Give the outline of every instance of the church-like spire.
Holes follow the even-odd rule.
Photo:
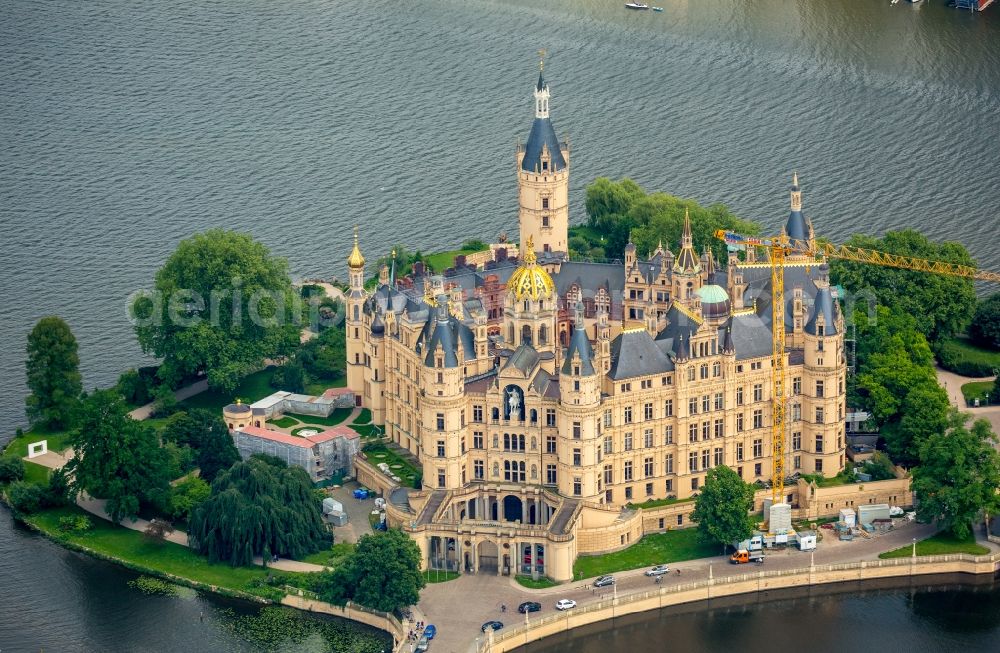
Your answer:
[[[700,264],[693,247],[693,240],[691,228],[689,212],[686,207],[685,212],[684,224],[681,241],[681,249],[674,264],[674,270],[677,272],[690,274],[700,272]]]
[[[354,231],[354,244],[353,249],[347,260],[348,266],[351,268],[363,268],[365,264],[365,260],[359,248],[358,226],[355,226]]]
[[[395,247],[393,248],[391,254],[391,265],[389,279],[389,285],[392,289],[396,287],[396,259],[397,255]]]
[[[811,239],[811,226],[805,217],[802,212],[802,195],[797,173],[793,173],[792,185],[790,191],[790,213],[784,229],[786,236],[793,240],[807,241]]]

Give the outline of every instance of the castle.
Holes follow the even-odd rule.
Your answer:
[[[549,114],[550,90],[541,73],[534,90],[535,116],[527,141],[516,150],[520,237],[517,258],[502,244],[492,246],[490,260],[478,267],[459,262],[443,276],[428,276],[419,265],[408,279],[396,279],[395,263],[381,270],[375,291],[365,291],[365,261],[356,240],[348,261],[350,280],[346,319],[348,385],[393,442],[415,454],[422,466],[423,489],[391,493],[389,521],[407,530],[420,545],[426,566],[475,573],[517,573],[568,580],[577,555],[623,548],[649,531],[684,525],[683,521],[644,523],[634,506],[653,500],[695,497],[711,467],[726,464],[747,481],[767,482],[772,472],[770,264],[732,253],[721,267],[708,251],[696,253],[687,218],[677,254],[660,246],[643,261],[630,243],[620,264],[572,261],[568,254],[570,148],[558,139]],[[789,387],[786,471],[833,476],[844,467],[845,365],[843,322],[824,261],[792,256],[786,262],[785,350]],[[815,232],[801,210],[801,190],[795,177],[785,231],[790,238],[813,241]]]

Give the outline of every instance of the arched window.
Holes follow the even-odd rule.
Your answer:
[[[713,363],[712,370],[712,377],[716,377],[720,376],[721,372],[721,364],[717,361]]]
[[[508,433],[504,433],[504,449],[508,451],[511,447],[510,436]]]
[[[688,370],[688,380],[690,381],[694,381],[695,379],[695,371],[694,367],[690,367]]]
[[[544,324],[540,326],[539,333],[539,344],[546,344],[548,335],[547,332],[547,328]]]
[[[525,438],[524,434],[520,434],[518,437],[518,449],[522,451],[525,450]]]
[[[703,379],[707,379],[708,377],[708,369],[709,369],[707,364],[702,364],[700,367],[700,378]]]
[[[532,336],[531,327],[528,325],[524,325],[522,328],[521,338],[522,344],[532,344]]]
[[[492,409],[492,420],[496,421],[499,420],[499,408],[495,407],[493,408]]]
[[[529,414],[530,416],[530,421],[532,424],[536,424],[538,419],[538,414],[536,409],[531,409]]]
[[[359,307],[360,306],[356,305],[353,308],[353,318],[355,321],[359,320]]]

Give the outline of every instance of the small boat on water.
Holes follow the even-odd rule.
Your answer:
[[[661,12],[664,10],[662,9],[664,8],[660,7],[653,6],[652,9],[655,12]]]
[[[637,10],[647,10],[650,8],[648,4],[636,2],[626,2],[624,6],[628,9]]]

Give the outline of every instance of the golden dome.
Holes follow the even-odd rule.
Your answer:
[[[350,268],[363,268],[365,264],[365,260],[358,246],[358,228],[355,226],[354,235],[354,245],[351,253],[347,260],[347,263]]]
[[[555,284],[550,275],[542,268],[537,265],[537,259],[533,247],[533,238],[529,237],[525,245],[521,264],[510,277],[507,284],[507,289],[515,294],[516,300],[522,300],[528,298],[535,300],[551,297],[555,290]]]

